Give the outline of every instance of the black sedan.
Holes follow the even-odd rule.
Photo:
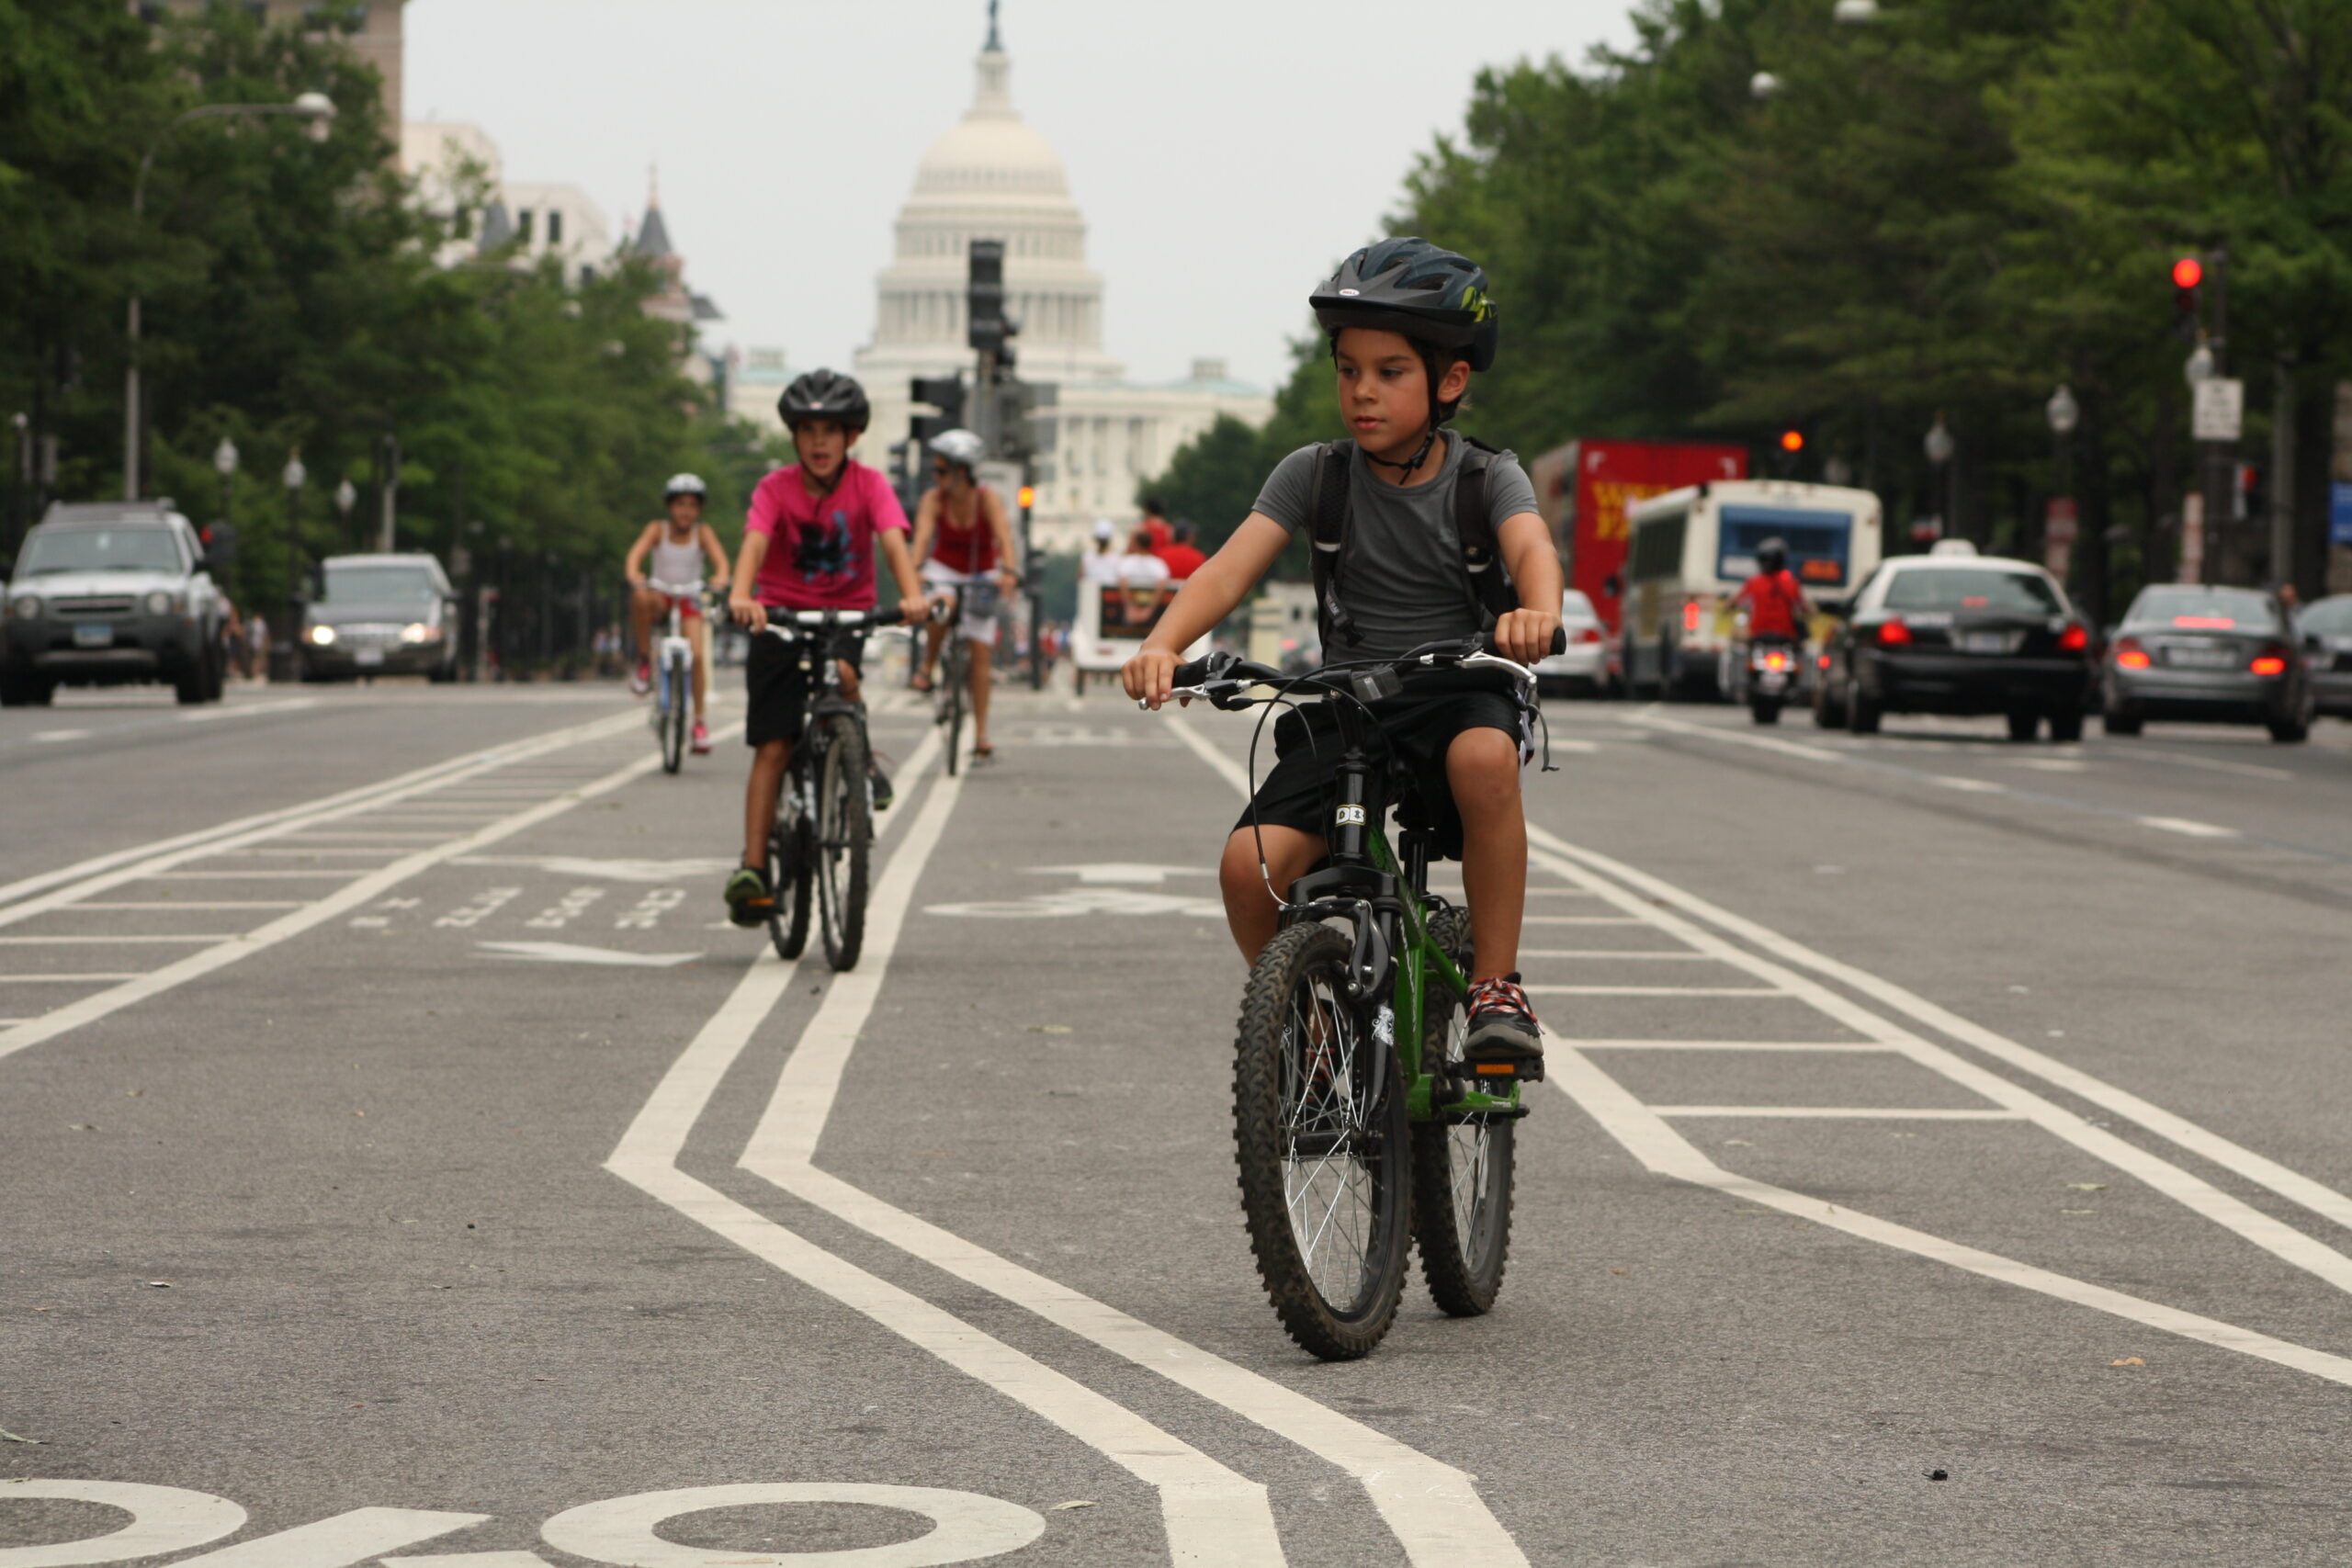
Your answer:
[[[2136,736],[2148,719],[2265,725],[2278,742],[2300,742],[2307,738],[2314,712],[2314,691],[2294,625],[2275,598],[2251,589],[2167,585],[2147,587],[2135,598],[2110,642],[2103,673],[2103,721],[2109,735]]]
[[[2352,592],[2321,599],[2296,615],[2297,626],[2302,637],[2307,668],[2313,690],[2317,713],[2352,719]]]
[[[1874,733],[1885,713],[2003,714],[2012,740],[2031,741],[2045,720],[2055,741],[2078,741],[2096,692],[2097,671],[2087,631],[2051,574],[2030,562],[1951,551],[1948,546],[1938,555],[1894,558],[1882,563],[1855,592],[1851,612],[1820,654],[1815,700],[1815,720],[1823,728]]]

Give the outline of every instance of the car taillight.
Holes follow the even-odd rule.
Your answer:
[[[1688,634],[1696,634],[1700,628],[1702,620],[1702,608],[1699,602],[1694,599],[1686,602],[1683,607],[1682,616],[1684,631]]]
[[[1792,661],[1788,654],[1782,651],[1773,650],[1764,654],[1762,661],[1765,669],[1777,671],[1790,668]]]
[[[2120,638],[2115,647],[2114,661],[2119,668],[2129,670],[2144,670],[2150,668],[2153,661],[2151,656],[2135,638],[2128,637]]]
[[[2056,643],[2061,651],[2072,652],[2086,650],[2088,645],[2088,632],[2083,625],[2070,623],[2061,633]]]
[[[1876,630],[1877,640],[1882,647],[1907,647],[1913,644],[1914,638],[1911,630],[1902,619],[1894,616],[1880,624]]]
[[[2288,668],[2287,650],[2274,646],[2255,658],[2248,666],[2250,673],[2259,677],[2273,678],[2283,675]]]
[[[1831,664],[1831,658],[1826,652],[1817,656],[1817,668],[1827,671]]]
[[[1578,631],[1575,639],[1578,644],[1599,644],[1603,640],[1602,634],[1598,626],[1587,626]]]

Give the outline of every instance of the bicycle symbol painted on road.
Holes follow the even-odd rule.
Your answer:
[[[966,918],[1007,919],[1053,919],[1102,915],[1223,918],[1224,907],[1219,898],[1149,890],[1163,885],[1170,875],[1213,875],[1206,868],[1132,863],[1101,863],[1030,868],[1030,875],[1075,875],[1080,886],[1018,899],[966,902],[926,906],[927,914]]]

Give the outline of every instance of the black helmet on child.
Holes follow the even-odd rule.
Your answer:
[[[1768,573],[1776,573],[1785,569],[1787,557],[1787,547],[1783,540],[1776,536],[1767,538],[1757,547],[1756,559],[1759,570]]]
[[[1334,276],[1312,293],[1309,302],[1324,330],[1333,335],[1350,326],[1396,332],[1419,343],[1462,350],[1474,371],[1484,372],[1493,365],[1498,342],[1497,313],[1484,270],[1469,259],[1414,236],[1385,239],[1351,254]]]
[[[802,374],[787,386],[778,401],[778,411],[787,428],[805,419],[829,418],[854,431],[864,431],[870,423],[870,405],[864,389],[853,377],[821,368]]]

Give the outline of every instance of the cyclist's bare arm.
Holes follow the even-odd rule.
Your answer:
[[[1550,653],[1555,630],[1559,627],[1565,581],[1549,527],[1539,514],[1530,512],[1511,515],[1498,528],[1498,542],[1521,607],[1499,617],[1495,629],[1496,649],[1505,658],[1522,664],[1532,664]]]
[[[937,525],[940,491],[935,487],[924,491],[919,500],[914,525],[911,556],[915,561],[926,560]]]
[[[1168,699],[1183,650],[1232,613],[1273,564],[1290,542],[1290,533],[1271,517],[1254,511],[1206,563],[1193,571],[1141,649],[1123,668],[1122,679],[1128,695],[1156,710]]]
[[[985,519],[996,540],[1000,564],[998,575],[1006,592],[1012,592],[1017,585],[1016,555],[1008,508],[1001,496],[984,488],[981,492]]]
[[[767,623],[764,610],[752,594],[764,559],[770,540],[767,535],[747,529],[738,558],[729,601],[730,614],[736,622],[756,632],[765,629]]]
[[[698,528],[703,549],[713,569],[709,586],[715,591],[724,592],[729,587],[730,570],[722,544],[714,528],[709,524],[702,524]]]
[[[625,578],[635,587],[644,587],[643,564],[646,557],[657,541],[662,526],[657,523],[648,523],[628,552],[624,564]]]
[[[902,530],[889,529],[882,532],[880,537],[883,555],[899,593],[901,615],[910,626],[920,625],[928,609],[922,584]]]

